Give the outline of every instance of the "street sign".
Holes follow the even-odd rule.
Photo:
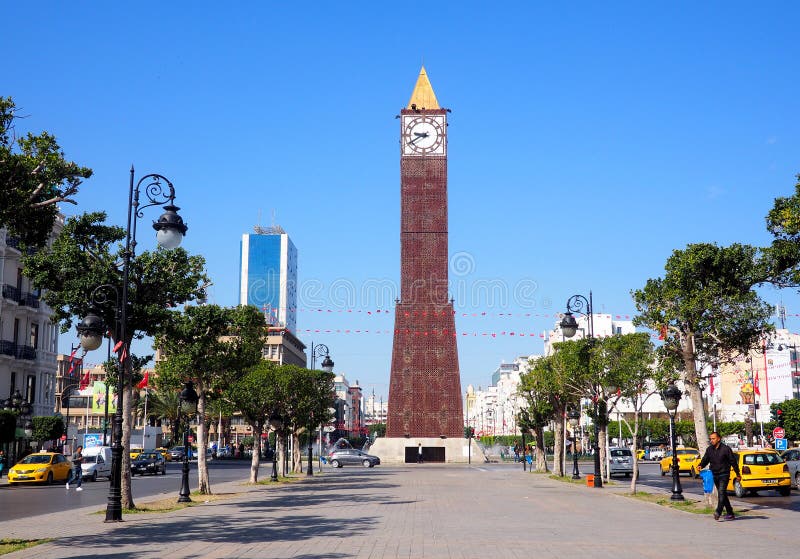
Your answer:
[[[784,428],[780,427],[776,427],[773,431],[773,437],[776,439],[783,439],[785,436],[785,432]]]
[[[786,450],[788,447],[788,443],[787,439],[783,438],[779,439],[775,439],[775,449],[778,450]]]

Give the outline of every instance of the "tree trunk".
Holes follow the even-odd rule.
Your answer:
[[[252,456],[249,483],[258,483],[258,475],[260,464],[260,444],[263,426],[261,422],[255,422],[251,424],[255,441]]]
[[[286,470],[286,463],[285,459],[286,447],[285,433],[282,431],[277,431],[276,434],[276,450],[278,453],[278,460],[280,467],[280,475],[284,477],[288,477],[288,473]]]
[[[123,416],[122,435],[122,444],[123,448],[122,461],[121,492],[121,501],[123,509],[135,509],[135,504],[132,494],[130,459],[130,445],[132,426],[132,388],[127,384],[124,389],[122,412]]]
[[[303,430],[301,427],[292,433],[292,461],[292,471],[302,473],[303,469],[302,462],[302,454],[299,442],[299,432]]]
[[[204,495],[208,495],[212,494],[208,473],[206,458],[207,437],[205,420],[206,398],[204,387],[202,383],[198,383],[198,389],[197,424],[197,453],[198,475],[198,489],[200,494]]]
[[[547,472],[548,470],[546,459],[544,436],[543,427],[540,427],[535,430],[536,450],[535,448],[536,462],[536,472]]]
[[[607,462],[608,451],[607,448],[607,426],[602,423],[598,425],[598,447],[600,456],[601,476],[605,482],[609,481]]]
[[[630,488],[632,493],[635,494],[636,492],[638,473],[638,433],[640,412],[640,408],[638,405],[638,397],[633,400],[634,406],[634,426],[632,430],[632,449],[631,449],[633,461],[633,471]]]
[[[554,452],[553,473],[561,477],[565,476],[564,475],[563,460],[564,440],[563,422],[561,418],[563,417],[563,410],[558,410],[554,424]]]
[[[681,340],[683,344],[682,351],[682,358],[684,366],[683,379],[685,389],[688,393],[691,401],[697,443],[699,452],[703,456],[708,446],[708,437],[707,422],[705,404],[696,369],[694,345],[694,335],[691,333]]]

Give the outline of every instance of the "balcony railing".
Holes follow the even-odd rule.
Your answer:
[[[32,293],[25,292],[20,298],[20,303],[31,308],[38,309],[40,305],[39,297]]]
[[[16,357],[16,350],[17,344],[11,341],[7,340],[0,340],[0,355],[6,355]]]
[[[36,349],[30,346],[17,345],[17,353],[16,358],[24,360],[36,360]]]
[[[6,236],[6,246],[14,248],[19,250],[20,241],[19,237],[8,235],[10,236]]]
[[[2,287],[2,296],[6,299],[14,301],[19,303],[20,297],[20,290],[16,287],[5,283]]]

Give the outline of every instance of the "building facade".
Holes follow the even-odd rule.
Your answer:
[[[32,407],[32,416],[52,415],[54,406],[56,374],[56,358],[58,350],[58,326],[49,322],[52,312],[40,297],[41,293],[24,274],[21,259],[22,255],[18,239],[8,234],[5,229],[0,229],[0,401],[8,398],[17,390]],[[55,226],[58,231],[63,225],[63,219],[58,218]]]
[[[279,225],[265,228],[255,227],[255,234],[243,234],[240,246],[240,288],[239,301],[241,305],[255,306],[263,311],[269,324],[286,328],[292,332],[296,332],[298,255],[297,250],[286,232]]]

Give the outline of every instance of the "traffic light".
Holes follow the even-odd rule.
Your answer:
[[[776,412],[777,420],[777,424],[780,428],[784,426],[784,420],[783,411],[780,407],[775,410]]]
[[[776,408],[771,408],[770,413],[771,421],[775,423],[777,423],[778,417],[778,409]]]

